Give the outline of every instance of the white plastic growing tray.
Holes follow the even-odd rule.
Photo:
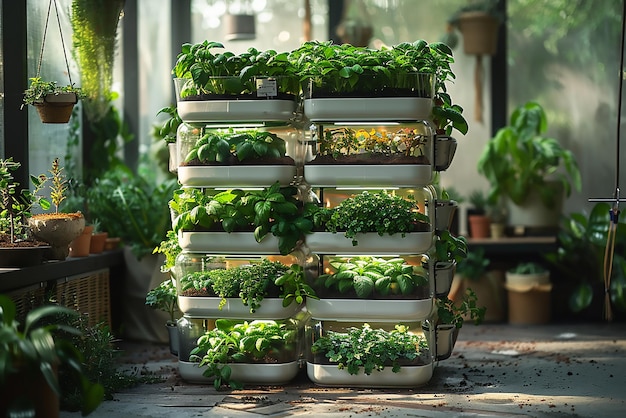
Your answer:
[[[303,307],[294,302],[287,307],[282,307],[282,298],[265,298],[260,303],[260,307],[256,308],[255,313],[250,313],[250,306],[245,306],[240,298],[227,298],[226,304],[219,310],[221,298],[217,297],[178,296],[178,304],[181,312],[192,317],[213,317],[226,318],[249,319],[256,319],[261,318],[269,320],[275,320],[288,319],[297,313]]]
[[[289,185],[294,179],[296,172],[296,167],[292,165],[266,166],[267,165],[258,166],[239,165],[235,166],[178,166],[178,179],[183,186],[204,187],[234,187],[257,186],[267,187],[277,181],[284,186]]]
[[[346,238],[343,232],[332,233],[330,232],[314,232],[305,236],[305,240],[307,245],[313,253],[344,255],[348,254],[377,255],[385,255],[418,254],[425,253],[431,248],[433,237],[433,232],[419,232],[407,233],[403,238],[401,234],[386,235],[380,236],[376,233],[357,234],[356,238],[358,246],[352,246],[352,239]]]
[[[411,320],[422,320],[429,317],[434,306],[432,298],[415,300],[379,300],[357,299],[322,299],[316,300],[310,298],[306,300],[306,307],[312,318],[322,320],[361,321],[395,322]]]

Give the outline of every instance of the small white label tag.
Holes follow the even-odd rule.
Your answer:
[[[257,93],[257,97],[277,97],[277,86],[276,79],[271,79],[264,78],[256,80]]]

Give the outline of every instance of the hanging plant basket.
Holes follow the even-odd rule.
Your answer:
[[[43,123],[68,123],[74,107],[78,100],[77,94],[72,92],[67,93],[52,94],[45,96],[43,102],[34,104],[39,114],[40,118]]]

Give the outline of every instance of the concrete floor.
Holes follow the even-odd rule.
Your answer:
[[[252,387],[239,391],[215,391],[212,386],[188,384],[177,376],[177,361],[164,347],[128,346],[127,360],[138,363],[127,367],[145,367],[165,376],[165,383],[144,385],[115,395],[115,400],[105,402],[90,416],[95,418],[106,417],[285,417],[289,416],[334,417],[604,417],[626,417],[626,327],[624,323],[554,324],[538,326],[488,325],[466,325],[461,331],[452,356],[438,364],[429,383],[417,389],[383,389],[325,388],[311,384],[304,372],[289,385],[277,387]],[[61,412],[61,418],[80,417],[79,413]],[[152,352],[149,359],[142,351]]]

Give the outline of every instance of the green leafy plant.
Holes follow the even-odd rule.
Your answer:
[[[19,189],[19,183],[14,181],[13,172],[19,168],[21,164],[8,157],[8,159],[0,159],[0,227],[3,232],[8,229],[8,233],[11,243],[16,243],[17,238],[23,239],[28,237],[28,232],[26,218],[31,217],[31,210],[34,205],[38,205],[44,208],[49,207],[49,203],[45,198],[37,196],[43,186],[44,180],[38,177],[30,176],[35,188],[32,192],[27,189]]]
[[[189,99],[206,95],[248,95],[257,91],[256,79],[271,77],[276,84],[278,94],[286,94],[295,97],[299,91],[298,79],[295,75],[295,68],[288,58],[288,52],[278,53],[273,50],[260,51],[255,48],[249,48],[245,53],[237,54],[229,51],[215,52],[216,49],[223,49],[224,45],[218,42],[206,40],[195,44],[187,43],[183,44],[172,72],[176,78],[184,79],[180,95],[182,99]]]
[[[294,63],[303,85],[307,86],[310,81],[317,95],[375,94],[379,96],[394,95],[400,90],[411,91],[418,97],[431,97],[435,75],[446,76],[450,68],[449,64],[453,61],[451,50],[443,43],[428,43],[422,39],[412,43],[405,42],[391,47],[384,47],[378,50],[364,47],[356,47],[349,44],[336,45],[329,41],[325,42],[313,41],[306,42],[289,54],[289,60]],[[305,96],[310,96],[311,90],[305,89]]]
[[[285,323],[263,320],[239,322],[231,320],[219,319],[215,321],[215,328],[209,331],[198,339],[197,347],[192,350],[189,361],[199,362],[199,367],[207,366],[203,374],[206,378],[214,378],[214,388],[219,391],[223,385],[227,385],[234,389],[239,389],[243,387],[242,383],[231,379],[231,370],[230,363],[264,363],[268,362],[279,363],[296,360],[297,330]]]
[[[155,309],[161,310],[168,313],[169,317],[168,323],[172,324],[176,324],[176,312],[178,311],[177,294],[176,286],[172,278],[162,282],[156,287],[150,290],[147,294],[145,303],[148,306]]]
[[[472,281],[476,281],[481,279],[486,274],[488,266],[490,265],[490,260],[485,257],[485,250],[481,246],[468,252],[466,258],[460,261],[457,265],[457,272],[459,275]]]
[[[176,259],[178,255],[183,251],[179,244],[178,235],[171,229],[166,232],[166,237],[158,246],[153,249],[153,254],[163,254],[165,257],[163,264],[161,267],[161,272],[171,272],[176,263]]]
[[[108,171],[103,177],[96,180],[94,186],[89,188],[87,195],[88,210],[91,216],[100,220],[110,236],[121,238],[124,243],[130,247],[135,255],[139,258],[151,253],[155,247],[159,245],[166,236],[171,227],[170,214],[167,204],[173,192],[178,186],[176,179],[170,179],[158,184],[153,184],[141,176],[133,173],[127,167],[119,166],[114,170]]]
[[[470,288],[466,288],[465,292],[461,301],[460,305],[456,305],[453,301],[446,297],[436,299],[438,323],[441,324],[449,324],[453,325],[457,328],[461,328],[463,325],[466,317],[472,320],[477,325],[481,323],[484,318],[486,307],[477,307],[477,297],[474,291]]]
[[[320,355],[332,363],[337,363],[338,369],[344,369],[353,376],[362,372],[368,376],[375,370],[380,371],[390,366],[394,373],[400,372],[402,365],[410,364],[426,364],[429,353],[427,342],[423,335],[410,333],[408,327],[404,325],[396,325],[392,331],[371,328],[368,323],[359,328],[355,327],[348,328],[346,332],[329,331],[315,341],[311,347],[313,355]]]
[[[189,273],[181,278],[181,290],[183,294],[190,289],[194,290],[193,294],[202,294],[213,295],[222,298],[219,305],[220,310],[226,303],[228,298],[239,297],[244,305],[250,307],[250,313],[254,313],[261,305],[264,298],[269,297],[282,297],[284,307],[288,306],[294,301],[298,304],[303,303],[306,296],[316,298],[315,292],[305,281],[303,268],[297,264],[293,264],[289,267],[279,261],[271,261],[266,258],[257,263],[246,264],[225,269],[216,269]]]
[[[428,286],[427,273],[423,266],[410,265],[402,258],[388,259],[366,256],[358,257],[333,257],[329,263],[334,271],[320,275],[314,280],[314,288],[322,290],[343,294],[354,292],[358,298],[389,297],[396,295],[416,295],[419,287]]]
[[[485,146],[478,163],[478,171],[487,178],[491,186],[489,198],[493,203],[500,197],[508,197],[516,204],[522,204],[531,191],[536,191],[546,207],[553,208],[562,188],[568,197],[573,187],[579,191],[581,187],[581,176],[573,153],[563,148],[556,139],[543,136],[547,129],[547,117],[542,106],[534,102],[529,102],[514,109],[510,119],[510,125],[499,129],[495,136]],[[558,170],[564,168],[564,173]]]
[[[32,105],[42,103],[47,95],[59,95],[65,93],[71,93],[75,94],[77,99],[80,99],[85,97],[81,89],[72,85],[60,86],[59,87],[55,81],[45,81],[40,78],[42,77],[31,77],[28,89],[24,91],[23,100],[23,105]]]
[[[61,389],[57,376],[54,371],[55,367],[67,368],[73,372],[80,381],[83,396],[81,403],[83,414],[88,414],[97,408],[103,398],[104,388],[99,384],[93,383],[85,376],[82,355],[66,336],[79,335],[80,331],[69,323],[69,319],[79,315],[75,311],[61,306],[53,305],[46,305],[31,310],[26,316],[23,326],[16,319],[16,307],[14,302],[5,295],[0,295],[0,382],[3,386],[11,383],[12,376],[16,373],[28,375],[32,379],[39,375],[43,376],[49,386],[57,395],[61,397]]]
[[[611,208],[608,203],[596,203],[589,213],[583,212],[575,212],[562,218],[557,238],[557,246],[556,250],[545,255],[545,259],[552,265],[558,274],[557,279],[562,278],[573,285],[568,295],[568,307],[574,313],[578,313],[589,307],[594,300],[602,299],[604,295],[603,277],[604,261],[609,225],[609,212]],[[623,254],[626,254],[626,224],[620,221],[617,225],[610,293],[612,305],[622,311],[626,311],[626,259]]]
[[[518,264],[512,268],[507,271],[515,274],[539,274],[543,273],[547,271],[545,267],[540,264],[533,262],[523,262]]]
[[[418,203],[410,197],[406,199],[400,196],[381,191],[373,193],[365,191],[344,200],[334,208],[316,208],[308,207],[307,216],[312,219],[316,227],[335,233],[339,231],[343,231],[345,237],[351,239],[354,246],[358,245],[357,234],[374,232],[381,236],[399,234],[404,237],[406,233],[425,231],[429,229],[429,220],[428,216],[420,212]]]
[[[253,231],[256,241],[261,242],[269,233],[278,238],[278,247],[281,254],[290,254],[305,234],[311,231],[313,227],[312,221],[305,217],[305,205],[296,198],[298,192],[296,187],[281,187],[277,181],[272,186],[259,190],[252,190],[246,191],[239,189],[223,191],[211,196],[194,189],[183,189],[175,192],[173,198],[170,202],[170,206],[177,214],[173,226],[173,231],[206,231],[215,230],[228,232],[241,231]]]
[[[229,130],[225,132],[213,130],[201,136],[190,149],[184,159],[184,164],[193,165],[197,161],[202,164],[220,163],[227,164],[251,160],[258,160],[266,158],[279,159],[286,156],[286,145],[284,140],[274,133],[253,129],[242,131]]]
[[[432,118],[438,135],[445,135],[450,136],[454,130],[456,130],[463,135],[467,134],[469,127],[467,122],[463,114],[463,108],[457,104],[453,104],[451,96],[446,91],[438,91],[435,96],[432,112]]]
[[[178,114],[176,106],[170,106],[162,108],[158,111],[157,116],[161,114],[166,114],[168,117],[161,125],[158,129],[158,136],[167,143],[175,143],[177,135],[177,130],[182,121]]]
[[[435,257],[437,262],[454,262],[458,263],[465,259],[468,255],[467,246],[467,240],[462,236],[455,236],[447,230],[444,230],[437,232],[435,244]]]

